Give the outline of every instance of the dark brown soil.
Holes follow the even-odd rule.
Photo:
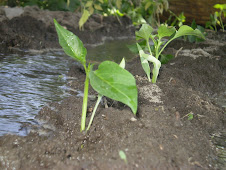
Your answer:
[[[121,18],[121,26],[118,20],[114,17],[102,17],[98,15],[92,15],[84,26],[84,31],[79,31],[78,23],[81,16],[81,13],[75,13],[69,12],[41,10],[37,7],[26,7],[23,9],[23,13],[18,16],[8,19],[5,10],[4,12],[4,7],[0,7],[0,45],[0,52],[6,52],[10,49],[14,48],[25,49],[34,49],[38,50],[52,48],[60,48],[55,28],[53,22],[54,17],[59,23],[63,25],[69,30],[75,33],[82,40],[84,44],[91,44],[103,42],[103,37],[109,37],[130,36],[134,34],[134,27],[132,27],[131,22],[127,17]]]
[[[30,134],[26,137],[7,135],[0,137],[0,169],[19,169],[23,170],[38,169],[54,169],[58,170],[65,169],[99,169],[103,170],[112,169],[224,169],[224,161],[220,160],[217,145],[225,146],[225,108],[219,105],[213,96],[225,99],[226,47],[226,34],[221,32],[215,33],[210,32],[206,41],[198,44],[178,40],[169,45],[166,51],[178,56],[166,65],[162,66],[159,78],[156,84],[149,83],[143,71],[138,57],[127,63],[126,68],[136,77],[139,94],[139,104],[138,113],[135,117],[128,107],[118,102],[107,99],[107,104],[99,106],[92,126],[88,134],[80,133],[80,123],[82,100],[75,92],[71,97],[65,99],[60,103],[52,103],[42,108],[37,117],[43,124],[32,128]],[[84,73],[80,67],[75,63],[67,75],[78,78],[67,82],[69,87],[83,92]],[[36,39],[29,44],[35,44],[30,46],[27,41],[21,42],[20,47],[28,48],[37,47],[36,49],[55,47],[56,36],[53,25],[46,28],[49,38],[43,42],[44,46],[35,46],[40,41]],[[28,16],[22,16],[12,20],[4,20],[4,24],[0,24],[0,31],[4,30],[10,22],[14,23],[32,21],[42,28],[42,22]],[[81,39],[87,42],[86,36],[94,37],[100,35],[97,30],[88,36],[89,30],[79,34]],[[30,35],[29,24],[20,28],[16,26],[12,28]],[[124,151],[127,157],[127,165],[119,156],[119,150]],[[41,39],[45,33],[37,29],[33,36]],[[89,104],[90,109],[96,104],[90,97]],[[6,41],[5,48],[12,46],[12,41]],[[194,114],[193,120],[188,120],[188,114]],[[8,31],[9,39],[13,37],[13,33]],[[97,95],[94,91],[90,89],[90,95]],[[109,24],[113,24],[110,19],[105,19]],[[107,32],[107,27],[100,32]],[[117,31],[124,28],[118,26]],[[89,112],[87,119],[91,118]],[[14,41],[19,41],[17,36]],[[1,32],[1,38],[5,37]],[[178,52],[181,47],[184,48]]]

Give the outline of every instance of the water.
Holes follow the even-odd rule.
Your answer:
[[[64,75],[68,72],[69,58],[62,53],[57,53],[53,54],[47,53],[48,54],[31,55],[33,54],[17,55],[19,54],[1,55],[5,57],[0,60],[0,135],[10,133],[22,135],[26,135],[26,131],[21,131],[19,130],[22,123],[29,123],[33,124],[37,122],[34,119],[35,116],[41,108],[43,106],[48,102],[53,101],[58,101],[68,94],[65,90],[65,79],[59,79],[59,75]]]
[[[131,59],[135,56],[128,48],[127,45],[134,43],[135,43],[135,41],[131,39],[130,40],[126,39],[123,39],[121,40],[107,41],[103,44],[93,47],[92,46],[88,47],[87,46],[88,55],[88,59],[92,61],[99,62],[106,60],[109,60],[114,61],[118,63],[122,60],[123,56],[127,61]]]
[[[37,124],[36,120],[34,119],[40,109],[49,102],[56,101],[61,101],[64,97],[69,95],[66,85],[66,75],[70,65],[70,63],[73,63],[71,58],[67,56],[62,52],[58,52],[41,54],[27,53],[23,52],[23,54],[7,54],[9,55],[0,54],[0,136],[9,133],[21,135],[26,135],[26,131],[20,130],[22,124]],[[116,40],[112,41],[109,41],[101,45],[93,47],[87,47],[88,51],[88,58],[93,61],[99,62],[105,60],[112,60],[119,63],[123,57],[130,59],[134,56],[128,49],[126,46],[129,40]],[[64,78],[58,78],[63,75]]]

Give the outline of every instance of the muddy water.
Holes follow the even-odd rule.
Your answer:
[[[24,125],[29,124],[35,124],[39,123],[34,118],[40,109],[49,102],[56,101],[61,101],[65,96],[69,95],[66,85],[66,75],[72,61],[72,60],[62,52],[53,52],[55,53],[36,54],[26,53],[22,55],[20,54],[7,54],[9,55],[0,54],[0,126],[0,136],[9,133],[21,135],[26,135],[27,133],[26,128],[20,128]],[[88,46],[88,59],[95,61],[112,60],[119,62],[124,56],[128,59],[132,58],[133,56],[128,50],[126,46],[129,40],[116,40],[112,41],[107,41],[106,43],[94,46]]]

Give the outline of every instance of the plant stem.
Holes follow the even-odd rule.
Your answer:
[[[103,95],[98,94],[98,98],[93,111],[92,114],[91,118],[90,119],[89,124],[86,130],[87,131],[88,131],[93,121],[93,119],[95,115],[97,108],[101,100]]]
[[[86,78],[84,88],[83,104],[82,109],[81,124],[81,128],[80,130],[81,132],[85,130],[86,115],[87,111],[88,95],[89,81],[90,65],[90,63],[87,68],[85,64],[84,65],[84,66],[86,74]]]
[[[159,53],[158,54],[159,57],[160,55],[165,48],[171,41],[175,39],[176,38],[171,38],[173,39],[168,40],[165,44],[161,49]]]
[[[149,39],[146,40],[146,44],[147,44],[150,55],[152,55],[152,54],[149,43]]]

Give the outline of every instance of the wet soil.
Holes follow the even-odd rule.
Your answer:
[[[225,109],[217,102],[216,97],[225,99],[226,47],[226,33],[219,32],[217,33],[209,32],[206,41],[201,43],[190,43],[182,40],[178,40],[171,43],[166,51],[177,56],[167,64],[162,66],[159,77],[156,84],[149,83],[143,71],[138,57],[126,63],[126,67],[136,78],[139,94],[138,101],[139,105],[136,117],[128,107],[118,102],[107,99],[98,109],[91,128],[87,133],[80,133],[80,124],[82,100],[76,91],[83,91],[83,84],[85,77],[84,70],[75,62],[67,75],[76,78],[68,81],[68,86],[75,90],[71,96],[58,103],[50,103],[41,109],[36,118],[43,123],[32,127],[28,136],[24,137],[12,135],[7,135],[0,137],[0,169],[70,169],[155,169],[223,169],[225,162],[219,159],[219,150],[216,145],[225,146]],[[53,38],[46,41],[44,48],[40,46],[35,49],[55,47],[46,42],[55,40],[54,29],[51,25]],[[127,165],[119,156],[119,150],[124,151],[127,157]],[[96,103],[91,96],[89,100],[89,111]],[[14,19],[21,20],[21,23],[26,22],[24,15]],[[1,29],[7,27],[7,22],[13,21],[4,21],[6,24],[0,24]],[[22,42],[21,46],[30,48],[34,47]],[[89,95],[97,95],[90,87]],[[45,33],[36,33],[39,38]],[[187,119],[192,113],[193,119]],[[31,43],[36,47],[37,41]],[[40,23],[37,19],[37,25],[41,27]],[[11,44],[5,44],[6,49]],[[82,32],[79,38],[83,39]],[[90,118],[89,112],[86,119]],[[105,20],[111,24],[110,20]],[[89,36],[95,36],[96,33]]]

